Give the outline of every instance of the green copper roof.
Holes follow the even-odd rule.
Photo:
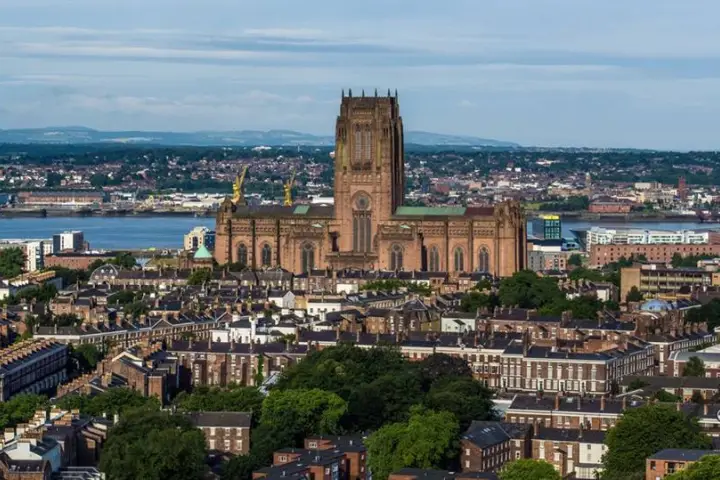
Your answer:
[[[212,253],[203,245],[198,248],[193,257],[196,260],[201,260],[212,259],[213,257]]]
[[[456,207],[440,206],[434,207],[412,206],[401,206],[396,210],[395,215],[400,216],[463,216],[466,211],[466,207]]]
[[[307,214],[311,206],[307,205],[299,205],[294,209],[293,214],[296,215],[303,215]]]

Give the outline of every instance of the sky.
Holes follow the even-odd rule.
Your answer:
[[[289,129],[315,134],[332,135],[342,90],[352,88],[354,95],[397,88],[405,129],[478,136],[537,146],[629,147],[668,149],[719,149],[717,127],[720,111],[720,1],[714,0],[638,0],[603,2],[595,0],[368,0],[357,1],[315,0],[0,0],[0,129],[77,125],[106,130],[194,131],[198,130]]]

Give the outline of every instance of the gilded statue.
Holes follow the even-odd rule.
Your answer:
[[[288,182],[283,185],[284,193],[284,206],[293,206],[292,193],[292,188],[294,184],[295,176],[295,171],[293,170],[292,176]]]
[[[244,192],[243,191],[243,186],[245,178],[248,168],[246,165],[243,169],[241,174],[237,176],[233,184],[233,196],[232,201],[236,204],[245,204]]]

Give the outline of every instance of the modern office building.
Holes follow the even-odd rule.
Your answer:
[[[74,252],[83,250],[84,246],[84,236],[82,231],[67,231],[53,235],[52,241],[53,253],[57,253],[67,251],[72,251]]]
[[[558,240],[562,239],[562,223],[559,215],[541,215],[539,218],[534,218],[531,222],[533,236],[540,239],[549,240]]]

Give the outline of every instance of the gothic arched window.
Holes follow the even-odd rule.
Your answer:
[[[272,260],[272,251],[270,245],[266,243],[262,248],[261,255],[261,263],[263,267],[267,267],[271,266]]]
[[[367,195],[361,193],[356,196],[353,208],[353,250],[356,252],[369,252],[373,249],[371,247],[372,237],[372,227],[370,205],[370,201]]]
[[[240,266],[245,267],[248,265],[248,252],[247,248],[245,244],[240,244],[238,248],[238,252],[237,261],[240,265]]]
[[[490,265],[489,252],[487,247],[482,246],[479,252],[478,267],[478,271],[485,272],[490,272]]]
[[[432,246],[429,251],[429,255],[428,262],[429,271],[434,272],[440,272],[440,255],[439,250],[437,246]]]
[[[460,272],[464,272],[464,250],[460,247],[456,247],[454,251],[454,263],[455,271]]]
[[[391,247],[390,252],[389,262],[391,270],[402,270],[403,266],[403,250],[401,246],[396,244]]]
[[[308,243],[303,246],[301,251],[302,273],[307,273],[314,269],[314,263],[315,249],[313,245]]]

